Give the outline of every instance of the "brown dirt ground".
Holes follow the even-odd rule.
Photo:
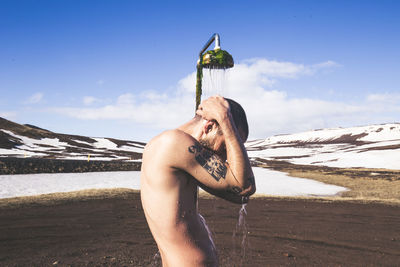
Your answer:
[[[246,219],[248,226],[246,253],[244,257],[240,257],[240,238],[232,238],[238,218],[239,206],[219,199],[202,197],[199,201],[200,211],[205,218],[213,234],[220,256],[221,266],[397,266],[400,262],[400,206],[396,205],[303,199],[263,198],[253,198],[247,207],[248,214]],[[120,189],[57,194],[43,196],[0,200],[0,266],[150,266],[157,249],[147,226],[141,206],[139,192]]]

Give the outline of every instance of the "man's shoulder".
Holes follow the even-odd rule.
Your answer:
[[[174,129],[172,130],[168,130],[163,132],[154,138],[154,141],[157,142],[161,141],[162,143],[166,143],[180,141],[193,141],[194,139],[192,136],[178,129]]]
[[[178,139],[193,139],[193,137],[185,132],[181,130],[177,129],[171,129],[173,130],[168,130],[161,133],[159,136],[165,139],[169,139],[173,140]]]
[[[172,130],[168,130],[163,132],[151,140],[150,141],[146,147],[152,147],[156,146],[159,149],[165,147],[177,147],[195,142],[195,139],[190,135],[178,129],[174,129]]]
[[[196,141],[192,136],[180,130],[176,129],[166,131],[153,138],[146,146],[143,155],[143,162],[151,162],[154,164],[161,164],[167,166],[176,166],[188,159],[187,156],[188,147],[192,146]]]

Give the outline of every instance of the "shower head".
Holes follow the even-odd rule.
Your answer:
[[[203,47],[199,54],[199,59],[197,64],[196,87],[196,111],[200,104],[202,91],[202,86],[203,68],[214,69],[225,69],[234,67],[234,62],[232,57],[226,50],[221,50],[220,45],[220,39],[219,34],[215,33],[211,37]],[[214,50],[210,50],[205,52],[208,48],[215,41],[215,46]]]
[[[217,49],[206,51],[202,57],[202,66],[203,68],[216,69],[225,69],[232,68],[234,65],[233,57],[226,51],[218,48]]]

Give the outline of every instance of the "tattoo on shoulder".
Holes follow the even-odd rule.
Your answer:
[[[203,147],[199,144],[195,144],[195,145],[189,147],[188,150],[191,153],[195,155],[195,158],[198,163],[218,182],[221,178],[225,179],[227,171],[227,167],[226,167],[221,159],[211,151]]]

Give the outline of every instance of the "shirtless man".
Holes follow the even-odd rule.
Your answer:
[[[244,145],[248,135],[248,127],[245,113],[238,103],[220,96],[214,96],[202,102],[193,119],[176,129],[166,131],[155,137],[146,145],[143,155],[141,175],[141,199],[145,215],[151,231],[159,249],[164,267],[205,266],[218,266],[218,259],[214,243],[209,235],[204,220],[198,212],[197,205],[197,185],[212,194],[235,203],[244,203],[248,201],[248,197],[255,192],[255,185],[254,178]]]

